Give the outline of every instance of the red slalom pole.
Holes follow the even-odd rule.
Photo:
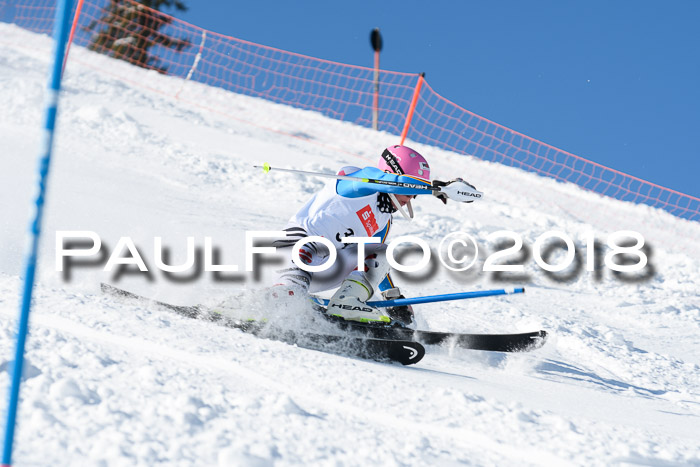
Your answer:
[[[418,80],[412,99],[407,116],[403,130],[401,136],[400,145],[403,145],[408,132],[415,109],[422,85],[423,85],[425,73],[421,73]]]
[[[78,0],[74,17],[72,24],[71,31],[70,31],[62,66],[61,75],[64,72],[68,57],[71,44],[72,44],[75,32],[81,12],[84,0]]]

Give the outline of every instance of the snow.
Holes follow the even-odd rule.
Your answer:
[[[511,168],[413,143],[429,159],[436,179],[461,175],[486,193],[484,200],[466,206],[419,198],[415,222],[396,220],[392,236],[418,235],[436,249],[443,236],[460,229],[478,240],[481,264],[496,241],[488,235],[504,229],[519,233],[530,250],[538,236],[549,230],[562,230],[574,239],[585,262],[584,234],[592,230],[600,241],[616,230],[637,230],[651,246],[652,278],[622,282],[604,267],[600,278],[583,269],[564,282],[551,279],[529,258],[521,281],[499,282],[488,272],[449,273],[440,265],[434,273],[396,279],[407,296],[526,285],[526,294],[417,306],[418,324],[431,329],[472,332],[549,331],[551,338],[542,349],[526,354],[500,354],[430,346],[422,363],[408,367],[328,354],[261,339],[209,323],[192,320],[101,295],[98,283],[105,281],[165,301],[186,304],[220,302],[244,289],[260,289],[266,283],[243,273],[223,283],[208,273],[188,281],[174,282],[159,271],[116,277],[96,266],[73,268],[70,280],[55,270],[55,231],[94,230],[111,251],[121,236],[131,236],[149,266],[153,266],[153,237],[162,236],[175,264],[184,261],[186,236],[194,236],[199,246],[207,235],[221,251],[222,263],[244,265],[244,231],[278,229],[325,180],[280,173],[261,174],[256,164],[329,172],[345,165],[367,165],[398,137],[325,118],[321,115],[158,75],[74,47],[66,70],[49,191],[13,460],[18,465],[453,465],[700,465],[700,249],[700,225],[651,208],[620,202]],[[15,333],[23,249],[34,191],[51,39],[0,23],[3,40],[0,55],[0,140],[2,144],[0,249],[0,393],[7,393]],[[172,99],[165,90],[181,90],[183,99]],[[196,103],[215,101],[217,112]]]

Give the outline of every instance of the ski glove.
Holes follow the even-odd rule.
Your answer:
[[[449,185],[456,182],[461,182],[466,184],[472,188],[472,189],[476,190],[476,188],[471,184],[467,182],[461,178],[455,178],[455,179],[445,182],[438,180],[432,180],[432,187],[441,187]],[[447,203],[448,197],[446,194],[438,191],[434,191],[433,195],[439,199],[445,204]],[[470,203],[474,201],[472,200],[468,201],[463,201],[466,203]]]

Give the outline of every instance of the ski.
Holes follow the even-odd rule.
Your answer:
[[[474,350],[505,352],[521,352],[534,350],[543,346],[547,338],[547,332],[543,330],[522,333],[502,334],[477,334],[416,330],[403,326],[370,324],[344,320],[327,314],[324,304],[325,300],[312,296],[312,306],[327,319],[333,322],[342,329],[360,332],[372,337],[409,340],[418,341],[425,345],[454,345],[462,348]],[[380,302],[374,302],[375,306],[385,306]],[[384,303],[392,303],[395,301],[388,301]],[[400,299],[410,301],[413,299]]]
[[[201,306],[183,306],[170,304],[144,297],[102,282],[101,287],[102,292],[117,297],[136,301],[147,306],[153,306],[173,312],[187,318],[207,320],[263,338],[280,341],[306,348],[345,355],[349,355],[367,359],[395,361],[407,365],[418,363],[425,354],[425,349],[420,343],[410,339],[405,340],[371,336],[366,334],[362,336],[326,334],[308,331],[303,332],[286,329],[270,328],[258,322],[236,320]]]
[[[534,350],[543,346],[547,339],[547,332],[543,330],[522,333],[502,334],[482,334],[462,333],[416,330],[404,327],[397,327],[381,326],[338,320],[337,323],[340,328],[360,332],[375,338],[381,338],[400,339],[416,341],[426,345],[453,345],[461,348],[474,350],[504,352],[522,352]]]
[[[316,299],[312,304],[325,318],[334,322],[340,329],[354,331],[376,339],[382,339],[418,342],[424,345],[453,345],[466,349],[486,351],[509,352],[522,352],[535,350],[541,348],[546,342],[548,335],[546,331],[542,330],[522,333],[502,334],[484,334],[462,333],[416,330],[404,327],[390,326],[381,326],[341,320],[327,315]],[[243,322],[230,319],[219,313],[200,306],[181,306],[169,304],[145,298],[107,284],[102,284],[102,290],[113,295],[144,300],[170,310],[187,317],[201,319],[218,322],[225,326],[241,329],[247,332],[255,333],[261,325],[248,321]]]
[[[328,315],[324,306],[327,301],[312,296],[312,303],[315,309],[327,319],[334,322],[342,329],[356,331],[373,337],[411,340],[420,342],[425,345],[454,345],[462,348],[474,350],[505,352],[521,352],[534,350],[543,346],[547,339],[547,332],[543,330],[522,333],[500,334],[477,334],[416,330],[402,326],[388,326],[348,321]],[[403,300],[407,302],[415,299],[402,299],[391,301],[367,302],[377,307],[390,306],[395,302]],[[482,296],[503,294],[503,291],[489,291],[487,295],[483,294],[471,296]],[[521,292],[525,289],[516,289],[516,293]],[[425,297],[431,299],[434,297]],[[465,295],[470,293],[459,294]]]
[[[340,335],[324,334],[313,332],[300,332],[289,330],[277,330],[270,334],[255,334],[261,337],[278,340],[302,347],[326,352],[357,356],[361,358],[377,360],[389,360],[398,362],[404,365],[416,364],[425,356],[425,348],[417,341],[367,337],[358,337],[347,335]]]

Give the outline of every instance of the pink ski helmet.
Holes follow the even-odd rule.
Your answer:
[[[386,172],[410,176],[421,180],[430,183],[430,168],[425,158],[416,151],[408,147],[400,145],[394,145],[385,149],[382,154],[378,164],[378,168]]]

